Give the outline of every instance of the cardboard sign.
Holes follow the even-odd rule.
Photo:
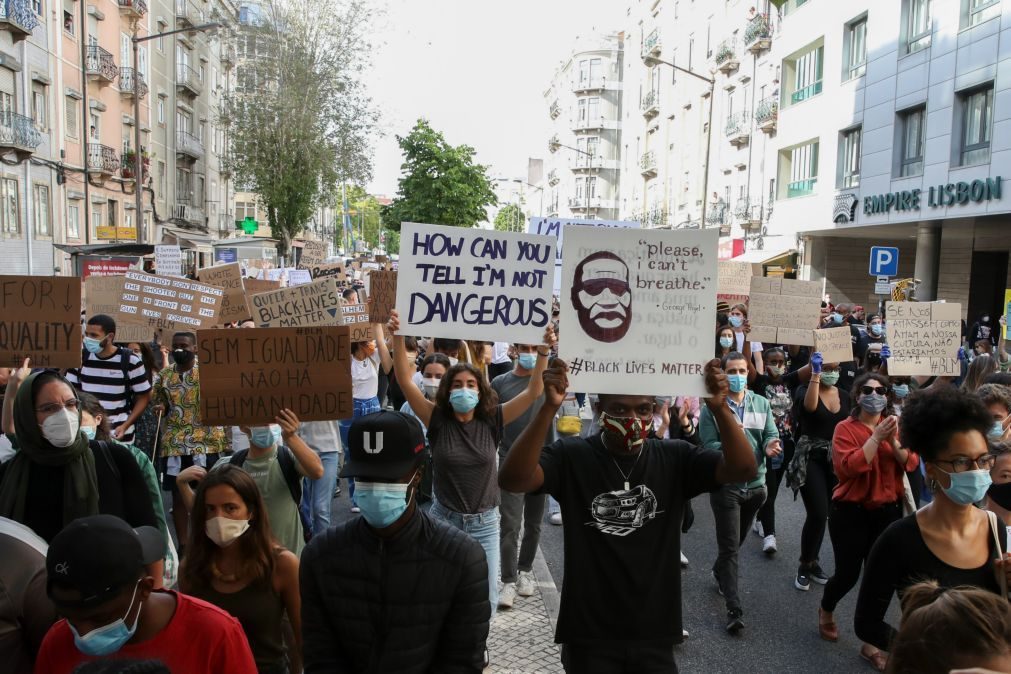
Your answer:
[[[342,325],[340,293],[333,279],[324,279],[309,284],[263,293],[249,295],[248,303],[253,319],[259,327],[288,327],[333,326]]]
[[[718,298],[739,301],[743,298],[747,298],[750,292],[751,279],[754,275],[754,268],[751,263],[743,262],[736,262],[732,260],[720,260],[719,265]]]
[[[749,340],[782,344],[814,346],[813,330],[819,325],[823,282],[794,280],[775,277],[752,277],[750,284],[749,319],[751,327]]]
[[[711,359],[717,284],[717,230],[640,230],[570,226],[565,228],[566,254],[563,264],[560,316],[561,326],[559,354],[569,365],[570,390],[633,394],[706,396],[702,366]]]
[[[154,245],[155,263],[155,267],[158,274],[165,276],[182,276],[182,254],[179,245]]]
[[[346,284],[346,274],[344,265],[339,263],[325,264],[315,265],[307,269],[313,279],[326,278],[333,278],[337,281],[339,285]]]
[[[308,284],[313,280],[309,270],[305,269],[287,269],[287,278],[289,287]]]
[[[914,302],[887,302],[886,307],[886,327],[887,341],[892,354],[888,361],[888,371],[889,375],[958,376],[961,370],[957,355],[961,342],[961,304]]]
[[[197,274],[200,282],[225,289],[221,310],[219,316],[219,323],[223,324],[242,320],[249,317],[250,313],[246,303],[246,297],[240,265],[236,263],[231,263],[198,270]]]
[[[129,322],[139,325],[170,330],[192,330],[211,327],[218,324],[224,291],[220,288],[185,279],[164,277],[136,272],[127,272],[123,295],[120,302],[119,313],[130,317]]]
[[[824,363],[840,363],[852,361],[853,357],[851,332],[849,326],[835,328],[819,329],[813,331],[814,350],[821,353]]]
[[[403,334],[462,339],[539,344],[550,318],[555,251],[555,242],[551,237],[529,234],[410,223],[402,223],[397,300]]]
[[[282,328],[239,330],[202,330],[198,332],[198,356],[200,364],[200,422],[204,425],[263,425],[273,423],[282,409],[291,409],[301,421],[335,420],[352,417],[353,412],[349,329],[345,327],[317,327],[313,328]]]
[[[344,305],[342,309],[343,323],[351,328],[352,342],[367,341],[374,339],[374,333],[372,327],[373,323],[370,318],[366,305],[360,304],[353,305]]]
[[[573,225],[606,228],[640,229],[640,223],[632,221],[585,220],[536,217],[528,218],[527,233],[551,236],[556,239],[556,245],[555,266],[553,288],[557,295],[560,289],[562,265],[563,235],[564,227]]]
[[[1004,299],[1004,311],[1005,321],[1011,320],[1011,289],[1006,289]],[[1007,336],[1007,327],[1006,322],[1002,327],[1002,335],[1006,340]]]
[[[247,296],[277,290],[282,287],[280,281],[271,281],[246,277],[243,281],[245,292]]]
[[[112,317],[116,322],[115,341],[122,344],[150,342],[159,330],[132,322],[137,320],[134,316],[121,314],[119,310],[125,290],[126,276],[109,276],[101,277],[93,276],[86,279],[84,291],[85,295],[84,304],[87,317],[103,314]]]
[[[374,271],[369,275],[368,296],[368,310],[372,322],[384,324],[389,320],[392,311],[395,307],[397,291],[397,271]]]
[[[25,358],[31,358],[31,368],[65,368],[80,367],[82,351],[81,308],[81,283],[78,277],[0,276],[0,367],[21,367]]]
[[[308,240],[304,242],[301,254],[298,269],[309,269],[314,266],[322,264],[327,256],[327,246],[326,242],[318,241],[310,241]]]

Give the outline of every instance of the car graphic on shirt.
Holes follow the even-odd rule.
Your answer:
[[[644,485],[639,485],[629,490],[618,490],[599,495],[593,499],[591,507],[591,514],[597,522],[605,524],[615,524],[639,528],[656,516],[658,503],[654,493]]]

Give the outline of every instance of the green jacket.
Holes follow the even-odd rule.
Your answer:
[[[765,448],[770,441],[780,438],[768,400],[764,397],[749,390],[745,394],[744,406],[745,410],[743,428],[755,454],[758,470],[756,478],[750,482],[733,485],[745,488],[753,488],[765,485],[766,459]],[[700,441],[705,448],[719,450],[723,448],[715,418],[707,406],[703,406],[699,426]]]

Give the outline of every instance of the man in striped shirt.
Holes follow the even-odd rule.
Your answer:
[[[115,320],[109,316],[99,314],[88,320],[83,341],[85,352],[81,368],[68,371],[66,377],[77,389],[93,394],[107,412],[114,439],[129,444],[134,441],[134,424],[149,404],[152,389],[148,374],[141,358],[128,349],[117,347],[114,342],[116,327]]]

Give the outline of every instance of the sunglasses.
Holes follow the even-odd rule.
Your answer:
[[[862,386],[860,390],[863,395],[869,395],[873,393],[880,395],[885,395],[888,390],[886,387],[880,387]]]
[[[600,295],[605,289],[616,295],[622,295],[628,292],[630,288],[627,281],[620,279],[608,279],[593,279],[583,282],[583,289],[591,295]]]

